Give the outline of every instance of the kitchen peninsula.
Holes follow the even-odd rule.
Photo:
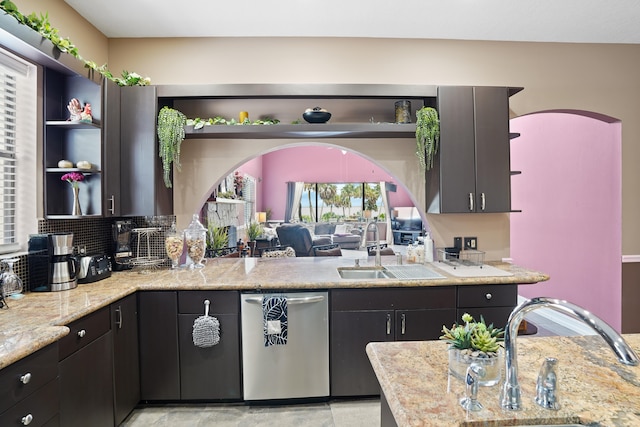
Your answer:
[[[262,348],[262,323],[245,320],[245,303],[250,300],[259,311],[263,295],[291,293],[291,305],[308,298],[309,291],[318,294],[324,308],[318,320],[310,323],[297,306],[289,310],[290,340],[281,350],[299,348],[300,335],[322,343],[322,350],[313,353],[325,355],[323,381],[327,388],[315,395],[303,391],[294,397],[353,397],[379,394],[379,388],[365,351],[366,344],[373,341],[430,340],[436,338],[442,323],[453,323],[460,311],[477,310],[504,320],[516,302],[517,285],[549,280],[547,275],[508,264],[492,263],[504,275],[467,278],[456,277],[433,265],[439,276],[434,279],[342,279],[337,269],[354,268],[354,260],[340,257],[266,259],[258,258],[208,259],[204,269],[168,269],[116,272],[106,279],[62,292],[29,293],[19,300],[8,300],[10,307],[0,312],[0,386],[11,398],[0,404],[0,425],[22,419],[59,420],[52,425],[119,425],[137,404],[148,402],[204,401],[217,402],[252,400],[246,381],[250,378],[243,356],[256,356],[244,342],[254,325],[260,330],[259,338],[250,342]],[[210,314],[220,321],[220,343],[210,348],[199,348],[191,341],[194,320],[203,314],[206,299],[210,301]],[[322,338],[311,330],[310,325],[324,325]],[[373,260],[363,260],[360,267],[373,267]],[[395,257],[388,257],[387,266],[395,265]],[[308,301],[319,301],[315,295]],[[289,384],[289,379],[277,383]]]
[[[387,279],[364,280],[346,280],[339,277],[337,267],[353,267],[353,260],[333,257],[264,260],[258,258],[208,259],[206,267],[200,270],[181,269],[177,270],[162,269],[140,272],[114,272],[110,278],[91,284],[79,285],[75,290],[47,293],[30,293],[20,300],[9,300],[9,310],[3,310],[0,321],[0,369],[53,342],[68,334],[66,325],[137,291],[233,290],[238,291],[251,290],[365,289],[442,287],[455,286],[531,284],[548,280],[548,276],[544,273],[528,270],[515,265],[500,263],[494,265],[511,272],[514,276],[498,277],[461,278],[442,273],[445,279],[415,280]]]

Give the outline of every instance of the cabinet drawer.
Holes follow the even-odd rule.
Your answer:
[[[110,330],[110,315],[108,307],[90,314],[68,325],[70,333],[59,341],[59,360],[62,360],[83,347],[90,343]]]
[[[481,285],[477,286],[458,286],[458,308],[513,306],[517,305],[517,285]]]
[[[451,308],[455,306],[455,299],[456,291],[454,286],[446,287],[406,288],[364,289],[340,289],[331,291],[331,311],[370,310],[411,309],[446,308]]]
[[[225,314],[239,314],[239,295],[237,291],[183,291],[178,293],[178,313],[183,314],[204,314],[204,300],[210,300],[210,313]]]
[[[0,413],[6,410],[13,405],[28,396],[48,382],[57,377],[58,373],[57,362],[58,364],[58,344],[54,343],[19,361],[12,364],[0,371],[0,396],[4,396],[0,401]],[[1,422],[0,425],[6,425]]]
[[[44,386],[0,415],[0,425],[6,427],[21,426],[25,425],[28,416],[31,420],[28,426],[43,426],[58,413],[59,403],[59,389],[57,380],[52,380]]]

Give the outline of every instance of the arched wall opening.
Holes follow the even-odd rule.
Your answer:
[[[550,281],[519,287],[519,294],[528,298],[540,296],[564,299],[584,307],[606,321],[617,330],[621,331],[622,253],[622,173],[621,169],[622,137],[620,120],[587,111],[554,110],[536,113],[512,119],[510,123],[510,131],[522,134],[511,143],[511,169],[523,172],[512,178],[512,207],[523,212],[510,214],[510,249],[513,263],[550,274]]]
[[[181,152],[181,161],[182,167],[180,172],[174,171],[174,211],[176,215],[178,228],[188,226],[192,214],[199,211],[219,181],[231,172],[240,168],[248,162],[256,162],[255,159],[281,149],[309,146],[332,148],[333,153],[345,151],[352,157],[357,155],[363,161],[371,161],[377,171],[394,177],[393,182],[397,184],[399,189],[405,190],[412,203],[422,211],[424,204],[424,173],[418,169],[414,151],[414,143],[401,139],[370,140],[366,139],[332,139],[330,144],[305,140],[233,140],[189,139],[183,142]],[[314,165],[328,171],[332,169],[339,172],[340,161],[334,161],[338,164],[328,164],[310,159]],[[258,206],[270,207],[273,211],[275,206],[268,200],[257,200]],[[258,179],[263,172],[248,173]],[[286,188],[282,188],[282,197],[286,196]],[[259,185],[266,185],[264,179]],[[263,195],[268,193],[261,191]]]
[[[253,157],[234,168],[230,169],[211,186],[205,196],[213,191],[225,176],[236,171],[256,178],[257,193],[256,198],[256,210],[261,211],[271,210],[272,219],[284,219],[286,200],[286,183],[295,181],[335,183],[362,182],[376,182],[385,181],[396,185],[398,190],[389,193],[389,207],[410,206],[417,206],[417,202],[405,184],[392,175],[390,171],[365,155],[334,144],[320,143],[310,143],[285,145]],[[418,209],[422,216],[424,210]]]

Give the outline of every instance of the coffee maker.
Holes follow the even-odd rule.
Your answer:
[[[132,268],[131,260],[133,255],[131,245],[131,235],[133,227],[133,224],[131,220],[118,220],[113,223],[112,232],[113,230],[113,242],[112,267],[113,270],[118,271],[126,270]]]
[[[58,291],[72,289],[77,287],[78,260],[73,256],[73,233],[30,234],[28,245],[29,283],[29,290],[35,292]]]

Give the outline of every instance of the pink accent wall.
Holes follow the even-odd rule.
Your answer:
[[[374,182],[385,181],[398,184],[397,191],[389,194],[389,203],[392,207],[399,206],[415,206],[405,187],[380,166],[355,153],[347,151],[335,146],[326,144],[319,144],[311,146],[294,146],[264,154],[262,158],[262,183],[261,193],[266,196],[256,205],[263,210],[272,209],[272,219],[283,219],[285,211],[287,183],[299,181],[308,182]]]
[[[607,118],[597,119],[591,114],[576,114],[549,112],[529,115],[511,120],[510,131],[522,134],[511,142],[511,168],[523,173],[512,177],[512,208],[523,212],[510,214],[511,256],[515,264],[548,273],[551,279],[547,282],[519,287],[519,294],[529,298],[540,296],[564,299],[583,307],[600,317],[617,330],[621,331],[621,223],[621,123]]]

